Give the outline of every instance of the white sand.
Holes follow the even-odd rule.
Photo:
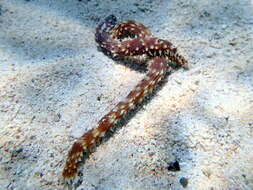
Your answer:
[[[253,190],[253,32],[253,0],[210,0],[206,1],[184,0],[146,0],[140,1],[100,0],[59,0],[55,1],[45,0],[0,0],[0,189],[18,190],[57,189],[66,189],[61,182],[61,172],[69,149],[76,138],[89,129],[137,84],[144,75],[122,64],[117,63],[97,50],[94,40],[94,29],[101,18],[113,13],[121,20],[133,19],[147,25],[156,36],[170,41],[176,45],[181,53],[189,60],[191,67],[188,71],[180,70],[170,75],[162,88],[120,129],[107,141],[101,145],[97,149],[83,165],[80,190],[177,190],[184,189],[179,181],[183,177],[188,178],[188,185],[185,189],[194,190]],[[176,160],[180,163],[181,170],[177,172],[167,171],[167,165]]]

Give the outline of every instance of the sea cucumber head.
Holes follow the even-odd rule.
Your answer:
[[[101,31],[102,32],[108,32],[116,25],[117,19],[114,15],[110,15],[106,17],[104,21],[99,24],[96,30],[97,30],[97,32]]]

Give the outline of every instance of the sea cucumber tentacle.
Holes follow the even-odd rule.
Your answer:
[[[145,98],[148,94],[152,92],[162,78],[164,77],[170,66],[169,63],[172,62],[179,66],[186,66],[187,62],[184,57],[178,54],[177,49],[168,41],[153,37],[150,31],[142,24],[132,21],[127,21],[116,25],[117,20],[115,16],[111,15],[106,17],[104,21],[98,25],[95,35],[95,39],[99,46],[103,49],[105,53],[114,57],[117,57],[125,59],[130,57],[134,59],[139,56],[144,56],[147,63],[147,73],[144,77],[126,97],[124,101],[120,101],[114,108],[99,121],[97,127],[88,131],[74,143],[68,154],[68,157],[62,174],[64,179],[68,180],[74,178],[77,173],[77,169],[84,154],[92,152],[93,147],[97,145],[108,131],[112,130],[116,123],[128,113]],[[134,38],[121,41],[120,40],[129,36]]]

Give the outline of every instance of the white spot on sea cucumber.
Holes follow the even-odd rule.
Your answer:
[[[122,109],[120,112],[120,115],[124,115],[126,111],[127,110]]]
[[[113,113],[109,115],[110,120],[111,119],[115,119],[116,117],[115,113]]]
[[[138,97],[141,93],[142,92],[138,92],[135,97]]]
[[[112,118],[108,121],[112,124],[114,124],[115,120],[115,118]]]
[[[129,104],[130,109],[131,108],[135,107],[134,106],[134,105],[131,101]]]
[[[144,97],[143,96],[139,98],[141,99],[138,100],[138,103],[141,103]]]
[[[91,142],[91,144],[95,143],[95,139],[92,139]]]
[[[138,85],[138,88],[137,86],[135,90],[137,91],[141,91],[141,89]]]
[[[154,85],[155,83],[154,79],[153,81],[151,81],[150,85]]]
[[[105,135],[105,131],[101,132],[99,136],[102,137]]]
[[[92,131],[92,135],[95,137],[97,137],[99,134],[100,133],[98,129],[96,128]]]
[[[145,88],[144,92],[145,96],[148,92],[148,85],[147,88]]]

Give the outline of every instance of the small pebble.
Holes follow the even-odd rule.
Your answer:
[[[176,162],[171,162],[167,168],[169,171],[180,171],[180,166],[178,161],[174,161]]]
[[[188,179],[184,177],[182,177],[182,179],[181,177],[179,181],[180,183],[184,188],[187,187],[188,183]]]
[[[22,152],[23,150],[23,148],[19,148],[14,151],[17,153],[17,154]]]
[[[59,122],[61,118],[61,114],[59,113],[57,113],[54,117],[54,121],[57,122]]]

